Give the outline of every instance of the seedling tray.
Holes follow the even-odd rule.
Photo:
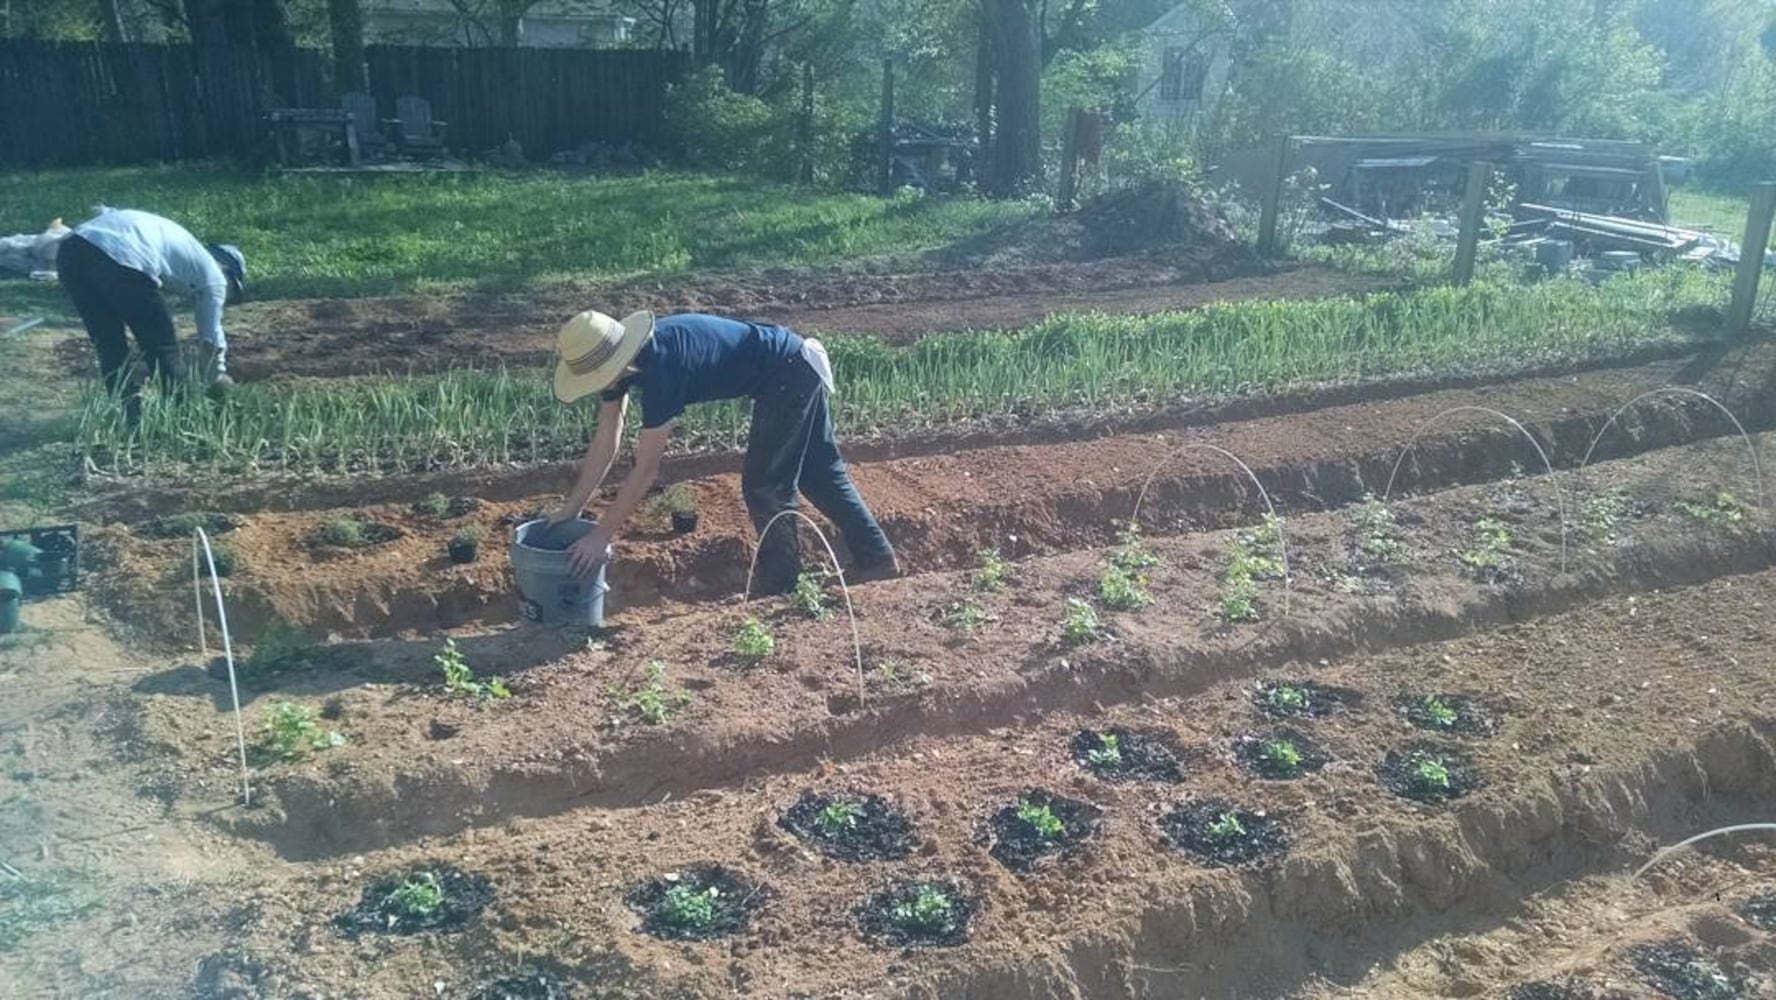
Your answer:
[[[0,547],[13,540],[23,540],[43,553],[19,574],[25,596],[42,596],[73,591],[78,587],[80,572],[80,550],[78,525],[69,524],[12,530],[0,530]]]

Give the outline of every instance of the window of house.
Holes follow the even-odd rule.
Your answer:
[[[1164,51],[1160,89],[1160,100],[1167,102],[1195,102],[1201,100],[1207,68],[1205,60],[1199,55],[1182,48],[1169,47]]]

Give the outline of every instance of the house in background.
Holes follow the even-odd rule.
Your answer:
[[[493,3],[462,0],[365,0],[363,8],[365,42],[371,44],[486,46],[498,44],[499,29]],[[550,48],[604,48],[631,45],[636,19],[619,13],[610,0],[544,0],[527,10],[519,24],[518,42],[520,46]]]
[[[1180,4],[1140,30],[1141,45],[1135,85],[1136,107],[1141,117],[1190,127],[1209,112],[1227,86],[1231,70],[1234,35],[1232,14],[1197,1]]]

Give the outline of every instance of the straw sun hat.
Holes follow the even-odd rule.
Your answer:
[[[600,312],[588,310],[573,317],[559,330],[557,350],[558,361],[553,380],[554,393],[561,402],[570,403],[585,396],[605,390],[618,380],[653,333],[655,316],[651,311],[639,311],[619,321]]]

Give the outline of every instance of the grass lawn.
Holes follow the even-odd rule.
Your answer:
[[[1669,199],[1669,217],[1673,225],[1699,229],[1729,238],[1737,243],[1743,238],[1750,199],[1745,196],[1724,194],[1685,187],[1671,188]],[[1776,232],[1772,233],[1771,247],[1776,249]]]
[[[511,290],[539,283],[606,278],[644,272],[819,265],[938,246],[1019,219],[1032,210],[1023,205],[940,199],[884,200],[862,195],[823,193],[735,178],[664,173],[624,176],[576,176],[544,171],[363,177],[252,174],[210,165],[0,174],[0,232],[38,232],[56,216],[74,225],[98,203],[149,210],[176,219],[205,241],[237,243],[247,255],[254,294],[257,298],[345,297],[464,288]],[[36,303],[39,296],[8,281],[0,306]]]

